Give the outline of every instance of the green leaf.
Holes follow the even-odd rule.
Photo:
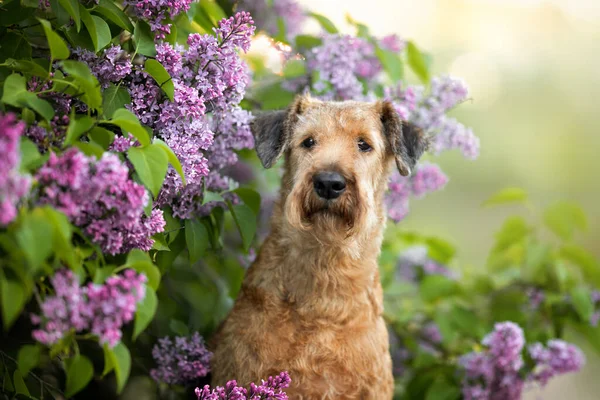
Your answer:
[[[157,297],[155,292],[149,288],[146,288],[145,296],[142,302],[137,305],[135,316],[133,335],[133,340],[136,340],[140,333],[143,332],[152,320],[156,312],[158,303]]]
[[[17,229],[16,234],[17,242],[25,254],[26,259],[30,269],[33,271],[37,270],[46,259],[52,253],[52,246],[54,229],[51,222],[46,218],[45,211],[41,208],[36,208],[29,213],[24,215]]]
[[[97,126],[94,126],[88,134],[88,136],[92,141],[100,146],[105,150],[107,150],[114,140],[115,135],[114,132],[108,130]]]
[[[96,12],[102,15],[120,27],[132,33],[134,32],[134,27],[130,19],[113,1],[109,0],[100,0],[99,5],[94,8],[94,12]]]
[[[6,32],[0,42],[0,63],[10,58],[20,60],[22,59],[26,60],[30,60],[32,56],[32,48],[26,37],[15,32]]]
[[[353,19],[350,14],[346,14],[346,19],[348,23],[356,27],[357,29],[357,36],[359,37],[366,38],[370,38],[371,36],[369,28],[365,25]]]
[[[41,347],[38,345],[23,345],[19,350],[17,357],[17,362],[19,370],[23,376],[26,376],[33,368],[37,366],[40,360],[41,354]]]
[[[449,297],[458,293],[458,284],[453,280],[441,275],[428,275],[422,280],[420,288],[420,294],[424,301],[428,302],[432,302],[439,299]]]
[[[544,221],[548,228],[552,230],[557,236],[566,241],[571,240],[576,230],[585,231],[587,230],[588,223],[585,213],[581,207],[576,204],[567,202],[558,202],[547,208],[544,213]]]
[[[76,355],[71,361],[66,371],[67,378],[66,379],[66,384],[65,395],[67,398],[71,397],[85,388],[92,378],[94,371],[92,362],[85,356],[81,355]]]
[[[454,246],[445,240],[437,237],[430,237],[425,240],[428,248],[428,256],[433,259],[443,264],[448,264],[452,259],[456,253],[456,250]]]
[[[153,144],[143,147],[130,147],[127,153],[128,158],[134,166],[142,182],[156,198],[161,188],[168,168],[168,157],[164,150],[158,145]]]
[[[66,73],[70,75],[69,78],[73,80],[73,82],[77,88],[77,94],[81,94],[81,100],[85,102],[88,106],[94,110],[101,110],[102,104],[102,97],[100,89],[100,85],[96,77],[91,72],[88,66],[82,62],[71,60],[66,60],[62,62],[62,66]]]
[[[54,114],[53,108],[48,102],[37,97],[36,93],[29,92],[26,88],[26,81],[24,77],[18,74],[14,73],[6,78],[3,89],[3,95],[1,101],[7,104],[17,107],[28,107],[32,109],[49,121],[53,118]]]
[[[67,12],[71,16],[74,21],[76,26],[77,32],[79,32],[81,27],[81,23],[79,9],[79,2],[76,0],[58,0],[60,4]]]
[[[285,63],[283,70],[283,74],[285,78],[290,79],[300,77],[305,75],[307,71],[306,68],[306,63],[302,60],[292,59]]]
[[[43,19],[38,19],[42,26],[45,32],[49,47],[50,47],[51,57],[54,60],[59,60],[66,59],[70,56],[70,52],[66,44],[60,36],[52,30],[51,23]]]
[[[121,86],[114,85],[113,83],[110,83],[108,87],[103,91],[103,106],[104,116],[107,118],[112,118],[115,111],[122,108],[126,105],[131,104],[131,98],[128,90]]]
[[[171,148],[163,141],[154,137],[153,144],[160,147],[164,150],[167,155],[169,162],[172,166],[177,172],[181,178],[184,186],[186,185],[186,181],[183,169],[181,164],[179,160]]]
[[[203,194],[202,201],[202,205],[204,205],[211,202],[224,202],[225,200],[219,193],[213,192],[206,190],[205,190]]]
[[[513,216],[506,219],[503,225],[498,233],[496,233],[496,244],[494,250],[499,251],[505,250],[513,244],[519,242],[528,235],[531,229],[523,218],[518,216]]]
[[[321,26],[325,30],[330,33],[336,33],[340,32],[338,30],[332,22],[326,17],[322,15],[315,13],[312,12],[308,13],[309,16],[314,18]]]
[[[197,220],[187,219],[189,220],[185,220],[185,238],[188,249],[190,261],[192,264],[198,261],[205,253],[209,244],[209,234],[204,224]]]
[[[228,17],[225,13],[221,8],[216,2],[208,1],[200,2],[200,6],[206,13],[212,21],[214,26],[217,26],[218,22],[223,19]]]
[[[86,28],[94,45],[95,52],[99,51],[109,44],[112,38],[109,26],[102,18],[90,14],[88,10],[80,2],[79,7],[81,18]]]
[[[257,216],[249,206],[245,204],[232,205],[230,202],[227,202],[228,205],[242,239],[243,246],[246,251],[249,249],[256,232],[257,224]]]
[[[154,40],[154,36],[148,24],[140,20],[136,24],[134,30],[134,38],[136,45],[136,53],[151,57],[156,57],[156,50]]]
[[[128,379],[130,373],[131,367],[131,358],[130,353],[127,347],[120,341],[113,349],[109,349],[104,353],[107,354],[108,353],[110,360],[115,372],[117,380],[117,393],[121,393]]]
[[[38,64],[32,61],[26,60],[17,60],[9,58],[2,64],[0,66],[5,66],[9,69],[13,71],[18,71],[29,75],[36,76],[44,78],[48,78],[48,71],[43,68]]]
[[[123,108],[120,108],[113,113],[113,119],[107,123],[116,125],[120,127],[125,132],[131,133],[140,143],[142,146],[146,146],[150,144],[150,138],[148,132],[142,126],[139,121],[137,117],[129,111]]]
[[[563,259],[568,261],[577,266],[587,281],[595,286],[600,287],[600,262],[587,250],[579,246],[571,244],[567,244],[562,247],[559,252],[559,256]]]
[[[112,349],[107,345],[109,344],[104,344],[103,346],[104,362],[104,366],[103,371],[101,376],[103,378],[109,373],[115,369],[114,359],[112,355]]]
[[[320,38],[316,36],[308,35],[299,35],[295,36],[296,48],[303,49],[311,49],[314,47],[320,46],[323,42],[324,41]]]
[[[576,311],[584,322],[590,320],[594,311],[594,304],[592,303],[591,294],[589,290],[583,287],[577,287],[572,289],[570,293],[572,304]]]
[[[0,277],[0,296],[2,308],[2,320],[5,331],[7,332],[21,312],[25,304],[26,298],[25,290],[19,282],[5,279],[1,274]]]
[[[18,369],[14,371],[13,378],[13,382],[16,393],[17,394],[21,394],[26,396],[30,396],[30,393],[23,379],[23,376],[19,370]]]
[[[170,251],[170,249],[165,239],[165,235],[163,233],[159,233],[152,236],[153,244],[152,249],[159,251]]]
[[[77,119],[72,116],[71,120],[67,129],[66,136],[63,147],[73,144],[77,140],[85,133],[91,129],[95,123],[94,119],[88,116],[83,116]]]
[[[126,265],[127,267],[135,270],[136,272],[145,274],[148,280],[148,286],[157,291],[160,284],[161,276],[160,270],[150,261],[128,261]]]
[[[281,87],[281,82],[276,82],[262,87],[254,93],[254,98],[261,103],[261,108],[267,110],[279,109],[285,107],[293,101],[295,94]]]
[[[189,329],[188,325],[179,320],[175,319],[172,319],[169,324],[169,327],[172,332],[177,335],[182,336],[188,336],[189,334]]]
[[[397,53],[384,49],[379,46],[375,46],[375,53],[382,65],[385,71],[389,76],[393,82],[401,81],[404,76],[404,67],[402,61]]]
[[[527,193],[523,189],[515,187],[509,187],[501,190],[493,195],[483,202],[482,206],[490,206],[514,203],[526,204],[528,200]]]
[[[23,171],[30,171],[32,166],[37,165],[37,161],[41,158],[41,156],[37,147],[31,140],[24,136],[21,137],[20,146],[21,159],[20,162],[20,169]]]
[[[413,71],[422,82],[426,84],[429,83],[430,78],[430,74],[425,56],[423,54],[413,42],[409,41],[407,44],[407,60],[409,65]]]
[[[162,89],[171,101],[175,100],[174,99],[174,84],[171,77],[162,64],[154,59],[147,59],[144,66],[145,70],[156,82]]]
[[[452,385],[447,381],[445,377],[441,376],[435,379],[433,383],[429,388],[425,397],[425,400],[457,400],[461,398],[461,392],[460,388]]]
[[[243,188],[237,188],[231,192],[238,195],[245,204],[253,211],[255,215],[258,215],[260,211],[261,201],[261,197],[259,193],[253,189],[247,188],[241,187]]]
[[[92,156],[98,159],[102,157],[105,151],[101,146],[94,142],[77,142],[72,145],[82,151],[86,156]]]
[[[11,25],[16,24],[28,18],[33,15],[35,9],[31,8],[22,8],[19,0],[15,0],[11,1],[5,1],[2,3],[0,3],[0,26],[7,26]]]

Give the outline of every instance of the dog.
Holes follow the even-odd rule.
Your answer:
[[[251,125],[258,157],[267,169],[285,154],[285,168],[279,195],[271,220],[271,231],[245,277],[238,297],[230,313],[217,333],[212,366],[212,384],[223,385],[232,378],[245,385],[287,370],[293,380],[286,392],[290,399],[392,399],[394,386],[387,331],[383,316],[383,295],[377,264],[386,220],[383,198],[394,162],[402,175],[407,176],[427,147],[427,139],[421,130],[409,123],[402,121],[390,102],[325,102],[304,95],[296,98],[289,108],[257,116]]]

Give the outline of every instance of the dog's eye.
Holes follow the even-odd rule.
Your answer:
[[[372,148],[367,142],[362,139],[359,139],[358,143],[358,147],[360,151],[364,152],[368,152],[372,150]]]
[[[309,149],[313,147],[316,143],[314,139],[311,137],[309,137],[302,142],[302,146],[305,148]]]

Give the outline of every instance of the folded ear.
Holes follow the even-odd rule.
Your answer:
[[[311,101],[310,96],[298,96],[292,105],[284,110],[272,111],[256,115],[251,124],[251,128],[255,141],[255,148],[262,165],[266,168],[272,167],[285,151],[289,142],[294,126],[298,120],[298,116],[302,114]]]
[[[401,175],[406,176],[410,174],[416,163],[428,146],[429,141],[422,129],[411,123],[406,121],[402,121],[396,110],[391,102],[385,101],[378,104],[383,126],[383,132],[389,143],[392,151],[395,157],[397,167]]]

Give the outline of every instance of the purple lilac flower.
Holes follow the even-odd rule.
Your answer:
[[[121,327],[133,319],[137,305],[145,297],[145,289],[146,275],[138,274],[132,269],[125,270],[123,274],[109,277],[103,285],[89,284],[81,288],[76,277],[71,270],[63,269],[58,271],[50,278],[56,294],[46,297],[40,307],[41,315],[31,315],[32,322],[40,327],[31,333],[34,339],[46,345],[53,345],[72,332],[89,331],[98,337],[101,344],[107,344],[112,348],[120,341],[122,334]]]
[[[425,194],[442,189],[448,181],[447,177],[436,164],[428,163],[421,163],[416,169],[412,175],[407,177],[402,176],[396,171],[392,173],[384,201],[390,218],[396,222],[402,220],[408,213],[409,198],[411,195],[415,197],[423,197]]]
[[[228,381],[225,387],[217,387],[211,390],[208,384],[202,388],[196,388],[195,393],[198,400],[287,400],[288,397],[284,390],[290,386],[291,378],[287,372],[282,372],[274,377],[269,377],[266,381],[262,380],[261,384],[257,385],[251,382],[249,390],[238,386],[236,380]]]
[[[306,55],[309,75],[318,72],[318,79],[312,83],[312,89],[322,98],[329,100],[333,99],[346,100],[352,99],[357,100],[363,99],[364,86],[360,79],[371,79],[382,69],[381,64],[374,54],[374,46],[366,40],[349,35],[330,34],[323,36],[323,44],[312,49],[310,53]]]
[[[141,71],[136,71],[129,87],[132,102],[129,108],[145,124],[152,128],[158,136],[168,144],[181,161],[187,183],[185,187],[176,171],[170,167],[156,203],[160,207],[170,204],[174,216],[181,218],[190,218],[197,214],[209,212],[214,205],[200,206],[203,190],[221,191],[229,188],[229,179],[221,174],[221,170],[237,162],[236,150],[253,147],[253,140],[249,127],[251,115],[238,107],[249,81],[247,66],[239,57],[238,50],[248,51],[254,29],[252,17],[247,12],[240,12],[228,19],[223,19],[215,30],[215,36],[209,35],[191,34],[188,38],[188,48],[174,47],[167,43],[160,44],[157,49],[157,58],[171,74],[175,88],[174,102],[170,101],[163,96],[160,89],[152,79]]]
[[[0,112],[0,147],[3,153],[0,159],[0,227],[5,226],[14,220],[17,214],[17,206],[20,201],[29,191],[31,183],[30,176],[19,173],[20,155],[20,138],[24,131],[25,127],[25,123],[17,120],[16,115],[9,113],[4,115]]]
[[[545,295],[543,290],[536,288],[531,288],[527,290],[527,294],[529,301],[529,308],[534,311],[538,309],[545,299]]]
[[[153,243],[151,236],[164,230],[165,223],[161,210],[154,210],[149,217],[144,215],[144,208],[149,200],[148,194],[142,185],[136,183],[129,178],[129,170],[115,154],[105,153],[98,162],[92,157],[87,157],[76,149],[70,149],[59,156],[52,153],[48,161],[38,172],[36,177],[40,185],[40,204],[49,204],[65,214],[74,224],[82,228],[87,235],[106,252],[110,254],[124,253],[134,248],[149,251]]]
[[[600,291],[596,290],[594,290],[591,294],[591,300],[595,310],[590,318],[590,323],[593,327],[597,326],[599,321],[600,321]]]
[[[555,339],[548,342],[546,347],[539,343],[534,343],[528,347],[529,354],[535,363],[535,367],[530,378],[544,386],[554,376],[566,373],[579,371],[585,363],[585,357],[579,348],[562,340]]]
[[[210,369],[210,361],[212,357],[212,353],[206,349],[203,338],[196,332],[190,337],[177,337],[173,340],[168,337],[161,338],[154,347],[152,353],[154,359],[158,367],[150,371],[151,377],[158,383],[163,382],[169,384],[181,384],[183,385],[196,383],[198,379],[207,375]]]
[[[148,22],[152,31],[156,33],[156,39],[164,39],[170,32],[171,23],[167,20],[172,20],[182,12],[188,11],[193,0],[145,0],[141,1],[133,0],[125,0],[123,3],[124,6],[130,6],[131,8],[138,17]]]
[[[531,358],[531,365],[525,365],[522,355],[522,351],[525,347],[525,341],[522,329],[511,321],[496,324],[493,332],[486,336],[482,342],[486,347],[485,351],[468,353],[461,358],[459,362],[463,370],[462,392],[465,399],[498,400],[519,400],[526,384],[539,384],[543,386],[553,377],[560,374],[577,371],[582,367],[585,361],[582,353],[577,347],[561,340],[550,340],[545,348],[540,342],[528,346],[528,351]]]
[[[402,281],[415,282],[419,279],[419,273],[426,275],[442,275],[454,279],[456,275],[445,266],[431,259],[428,255],[427,247],[418,245],[405,249],[400,255],[398,259],[396,270],[397,279]]]
[[[271,7],[266,0],[239,0],[237,9],[249,12],[255,20],[258,27],[265,30],[272,36],[276,36],[280,34],[278,20],[282,18],[285,28],[286,38],[291,41],[302,31],[302,25],[306,19],[306,13],[297,1],[293,0],[273,0]]]
[[[383,49],[397,53],[402,52],[406,46],[406,41],[402,39],[396,34],[393,34],[382,37],[379,41],[379,44]]]
[[[80,48],[76,48],[72,52],[77,59],[86,63],[89,67],[91,72],[98,80],[104,89],[111,83],[115,83],[119,82],[132,73],[132,63],[130,55],[121,48],[120,45],[111,45],[111,47],[104,50],[101,56],[98,56],[94,53],[88,50]]]

